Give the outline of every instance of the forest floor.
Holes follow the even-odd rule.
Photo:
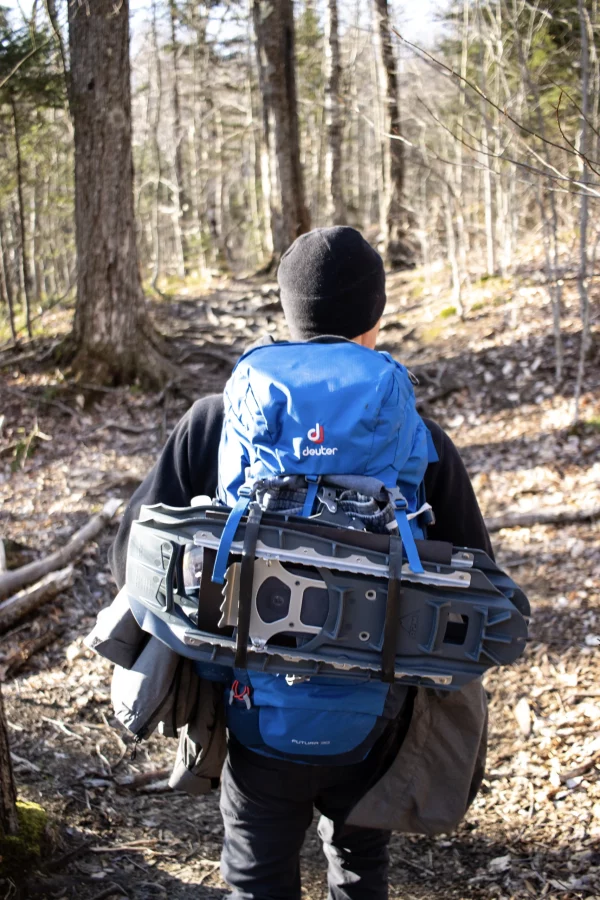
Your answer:
[[[533,606],[530,644],[518,664],[486,676],[491,714],[487,777],[477,799],[457,833],[432,839],[397,835],[392,839],[391,897],[409,900],[482,900],[486,898],[600,898],[600,520],[567,525],[504,529],[493,536],[497,557],[529,594]],[[82,555],[73,587],[0,639],[0,665],[19,795],[44,805],[53,823],[54,857],[74,853],[46,872],[46,886],[30,896],[88,899],[123,894],[135,900],[218,898],[227,894],[217,868],[222,834],[216,794],[197,799],[168,791],[162,779],[136,789],[118,784],[124,775],[168,769],[174,757],[175,742],[153,736],[130,760],[131,737],[115,724],[110,703],[110,666],[81,644],[99,609],[111,602],[115,589],[105,558],[117,526],[113,524]],[[444,277],[418,271],[389,278],[389,298],[380,344],[418,374],[421,411],[442,423],[462,451],[485,515],[564,508],[588,508],[600,502],[600,336],[596,327],[581,403],[581,424],[572,428],[572,397],[579,345],[575,283],[565,286],[565,375],[555,384],[550,306],[542,281],[532,270],[510,280],[487,279],[468,290],[464,321],[453,313]],[[152,464],[172,426],[194,398],[221,389],[237,355],[265,330],[283,336],[282,317],[274,285],[233,280],[195,297],[191,291],[154,304],[157,318],[183,360],[187,380],[155,395],[132,389],[101,390],[72,382],[49,361],[53,342],[69,325],[62,313],[45,317],[46,335],[19,351],[1,352],[0,516],[12,566],[57,549],[110,497],[128,497]],[[302,854],[304,896],[313,900],[326,897],[325,866],[313,824]],[[5,883],[5,897],[15,896],[12,886]],[[591,288],[596,311],[599,290]]]

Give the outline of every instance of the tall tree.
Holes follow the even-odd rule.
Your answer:
[[[392,33],[389,16],[388,0],[373,0],[376,22],[378,61],[381,73],[381,88],[385,92],[384,107],[384,125],[382,138],[383,160],[383,195],[379,201],[383,205],[381,223],[384,239],[384,250],[389,264],[396,268],[404,268],[413,265],[412,252],[405,235],[403,198],[404,190],[404,158],[398,94],[397,64],[392,39]]]
[[[325,67],[326,77],[325,102],[328,143],[326,155],[326,182],[328,195],[327,202],[328,219],[334,224],[339,225],[345,224],[346,218],[342,186],[342,163],[343,117],[340,99],[341,66],[338,27],[338,7],[337,0],[327,0],[325,24]]]
[[[175,0],[169,0],[169,8],[171,47],[173,69],[172,76],[172,102],[174,141],[175,141],[174,164],[176,187],[174,201],[176,209],[176,230],[181,246],[182,268],[181,275],[187,274],[188,250],[187,232],[189,228],[191,205],[185,189],[184,170],[184,131],[181,120],[180,85],[180,48],[177,34],[178,12]]]
[[[280,256],[297,237],[310,229],[310,218],[306,205],[300,153],[295,66],[295,38],[292,0],[253,0],[253,14],[259,70],[259,79],[263,102],[263,117],[265,137],[269,153],[271,188],[271,224],[275,257]]]
[[[68,4],[70,56],[71,60],[70,97],[74,128],[75,156],[75,215],[77,258],[77,299],[72,337],[74,344],[73,368],[86,380],[102,383],[127,383],[137,378],[154,383],[160,382],[167,366],[159,351],[157,335],[152,330],[140,280],[134,216],[129,45],[129,1],[114,4],[112,0],[94,0],[94,3],[74,2]]]

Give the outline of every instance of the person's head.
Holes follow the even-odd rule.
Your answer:
[[[380,256],[355,229],[348,226],[315,229],[300,236],[282,256],[278,272],[281,302],[289,329],[294,340],[304,340],[325,335],[344,337],[373,349],[386,301],[384,265]]]

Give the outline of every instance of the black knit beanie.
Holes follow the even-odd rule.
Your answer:
[[[316,229],[298,237],[282,257],[278,272],[281,300],[286,320],[292,336],[296,340],[304,340],[323,335],[334,335],[351,339],[371,330],[380,319],[386,303],[384,266],[381,257],[365,240],[357,230],[347,226]]]

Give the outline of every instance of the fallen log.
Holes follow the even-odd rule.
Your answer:
[[[529,513],[511,513],[493,517],[485,518],[485,523],[489,533],[493,533],[503,529],[519,527],[528,528],[538,525],[559,524],[564,524],[597,520],[600,516],[600,505],[581,509],[562,508],[546,511],[540,510]]]
[[[27,585],[40,580],[49,573],[66,566],[79,557],[88,543],[101,532],[106,525],[113,517],[122,503],[122,499],[111,499],[105,503],[102,511],[90,519],[87,524],[74,534],[66,545],[43,559],[28,564],[17,569],[0,574],[0,600],[4,599]]]
[[[33,611],[44,603],[72,585],[74,573],[72,565],[58,571],[49,573],[32,586],[20,591],[0,604],[0,633],[7,631],[19,620]]]
[[[4,673],[3,680],[11,678],[18,672],[39,652],[45,649],[61,637],[64,632],[65,628],[60,626],[50,628],[40,635],[35,638],[25,642],[17,651],[7,658],[4,664]]]
[[[124,787],[136,788],[144,786],[157,781],[162,781],[171,774],[172,767],[153,770],[116,777],[115,781],[119,786]]]

